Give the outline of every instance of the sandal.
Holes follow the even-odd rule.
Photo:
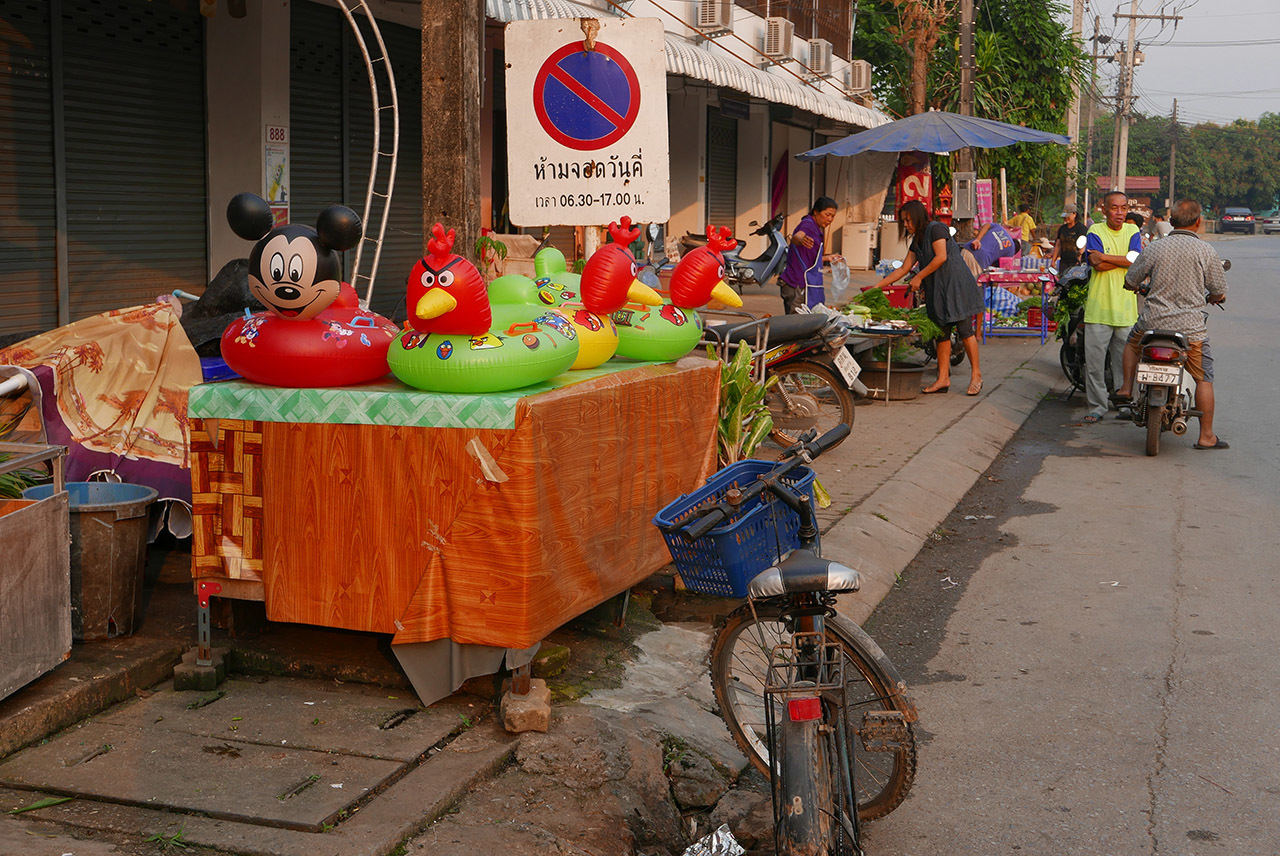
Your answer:
[[[949,385],[950,384],[932,388],[922,388],[921,393],[926,395],[931,394],[936,394],[947,393],[949,390]]]
[[[1110,403],[1119,406],[1132,406],[1134,400],[1132,395],[1124,395],[1114,392],[1109,394],[1108,398]]]
[[[1083,424],[1094,424],[1100,421],[1101,418],[1099,414],[1090,412],[1083,419]]]
[[[976,396],[981,393],[983,386],[983,381],[980,377],[975,385],[971,383],[967,391],[967,395],[972,396]]]
[[[1192,444],[1194,449],[1201,450],[1230,449],[1229,445],[1219,437],[1216,437],[1214,445],[1203,445],[1199,443]]]

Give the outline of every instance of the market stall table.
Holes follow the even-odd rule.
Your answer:
[[[652,516],[673,498],[696,489],[715,466],[719,364],[692,356],[673,365],[612,361],[595,370],[568,373],[536,387],[489,395],[447,395],[413,391],[391,378],[347,388],[283,389],[240,381],[196,386],[190,393],[194,534],[192,572],[195,583],[217,583],[224,597],[264,601],[269,620],[393,634],[392,647],[425,704],[452,692],[468,677],[498,670],[506,654],[508,667],[523,666],[548,632],[637,583],[670,560]]]
[[[989,310],[985,313],[982,328],[983,342],[989,337],[1022,337],[1039,336],[1042,344],[1047,341],[1049,319],[1047,309],[1048,297],[1052,290],[1053,276],[1049,273],[1037,270],[1018,271],[1006,270],[986,270],[976,278],[984,291],[984,302]],[[993,287],[1024,286],[1037,293],[1041,300],[1039,325],[1029,326],[1012,326],[996,325],[993,314],[990,310]]]

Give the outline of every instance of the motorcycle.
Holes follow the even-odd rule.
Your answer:
[[[756,258],[742,258],[740,254],[746,244],[745,240],[738,240],[736,247],[723,251],[725,266],[724,281],[740,293],[746,285],[767,285],[771,279],[781,272],[787,253],[787,242],[782,230],[784,215],[779,215],[750,233],[756,236],[768,237],[768,245]],[[687,232],[681,239],[682,253],[706,244],[707,238]],[[757,221],[752,220],[750,226],[758,226]]]
[[[744,342],[758,351],[763,365],[762,378],[777,377],[776,381],[764,399],[775,425],[770,437],[778,444],[788,448],[805,431],[816,428],[821,435],[839,423],[853,424],[855,393],[865,397],[867,389],[858,379],[860,368],[846,347],[852,331],[847,317],[831,311],[816,310],[811,312],[749,320],[737,323],[706,325],[703,341],[714,347],[721,359],[727,361],[737,343]]]
[[[1060,365],[1065,376],[1073,385],[1067,396],[1085,389],[1085,354],[1083,325],[1084,307],[1083,301],[1069,312],[1064,324],[1060,324]],[[1068,296],[1072,288],[1085,285],[1089,281],[1091,270],[1087,264],[1079,264],[1063,270],[1059,273],[1049,311],[1056,315],[1058,307]]]
[[[1187,432],[1189,418],[1202,416],[1201,412],[1193,407],[1193,384],[1186,366],[1190,344],[1183,332],[1166,330],[1147,330],[1139,341],[1140,359],[1134,378],[1138,388],[1133,398],[1132,419],[1135,425],[1146,428],[1145,452],[1149,456],[1158,456],[1161,432],[1168,430],[1180,437]],[[1149,283],[1133,289],[1144,297],[1149,290]],[[1223,260],[1223,270],[1230,270],[1230,260]],[[1219,301],[1219,308],[1226,309]]]

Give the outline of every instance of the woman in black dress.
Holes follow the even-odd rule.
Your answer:
[[[909,249],[901,267],[876,284],[881,287],[891,285],[904,278],[918,262],[920,269],[911,286],[912,291],[923,288],[927,314],[943,331],[936,345],[938,376],[935,382],[921,391],[926,394],[943,393],[949,391],[950,373],[951,335],[953,328],[957,330],[971,367],[971,378],[967,393],[972,396],[981,393],[982,383],[976,334],[973,319],[984,312],[984,302],[979,284],[962,259],[960,250],[945,224],[930,219],[924,205],[916,199],[904,204],[899,213],[900,237],[912,236]]]

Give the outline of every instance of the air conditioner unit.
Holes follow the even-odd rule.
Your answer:
[[[772,60],[791,60],[790,52],[794,34],[794,23],[782,17],[767,17],[764,44],[764,54]]]
[[[852,95],[867,94],[871,89],[871,64],[864,60],[855,60],[850,63],[847,81],[847,92]]]
[[[729,31],[732,27],[733,0],[701,0],[698,11],[697,24],[700,30]]]
[[[828,40],[818,38],[808,40],[808,59],[807,66],[812,73],[823,76],[831,75],[832,55],[832,45]]]

